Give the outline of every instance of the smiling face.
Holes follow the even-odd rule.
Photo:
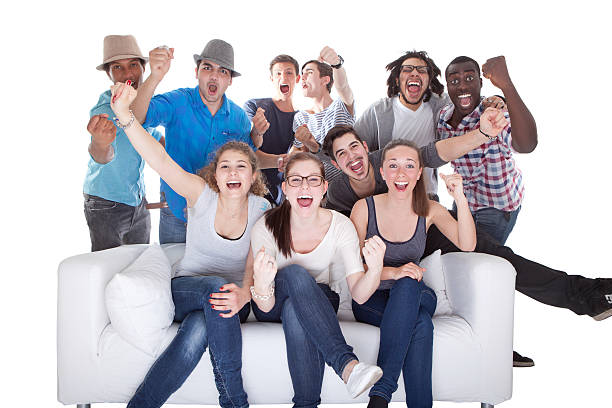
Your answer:
[[[229,197],[246,196],[251,188],[251,186],[255,180],[256,176],[249,161],[249,157],[245,153],[235,150],[229,149],[222,153],[218,160],[215,172],[215,179],[219,190],[219,194],[225,196]]]
[[[363,180],[367,178],[369,171],[368,149],[366,142],[361,142],[351,133],[347,133],[333,140],[332,149],[333,155],[335,159],[331,162],[339,169],[349,177],[356,180]]]
[[[276,96],[276,99],[285,100],[291,100],[295,86],[300,80],[300,75],[297,74],[294,64],[287,62],[280,62],[275,64],[274,64],[271,70],[271,80],[273,84]]]
[[[199,64],[196,70],[196,76],[198,80],[200,96],[205,104],[210,107],[218,107],[221,105],[223,96],[227,88],[231,85],[232,81],[231,70],[224,68],[217,64],[208,60],[204,59],[199,62]]]
[[[419,152],[412,147],[400,145],[386,151],[381,170],[381,174],[387,185],[390,194],[397,194],[406,196],[410,196],[415,187],[417,182],[420,178],[422,171],[419,161]]]
[[[108,65],[107,73],[110,79],[115,83],[119,82],[124,83],[128,80],[132,80],[132,85],[136,90],[142,82],[142,78],[144,71],[144,67],[141,60],[137,58],[132,58],[130,59],[123,59],[111,62]]]
[[[292,212],[296,212],[300,216],[307,216],[311,215],[318,210],[321,201],[327,189],[327,181],[324,180],[324,175],[321,170],[321,162],[313,160],[294,160],[286,170],[286,179],[282,184],[282,190],[290,204]]]
[[[301,82],[302,86],[303,94],[306,97],[315,98],[321,96],[325,92],[329,92],[326,86],[330,79],[328,76],[320,77],[320,72],[318,67],[316,63],[309,63],[303,67],[302,72],[302,78]]]
[[[480,93],[482,85],[482,80],[479,75],[476,66],[471,62],[462,62],[449,65],[445,73],[448,92],[449,96],[455,107],[455,111],[461,114],[461,117],[468,115],[477,107],[480,102]]]
[[[400,100],[404,105],[413,110],[418,109],[429,86],[430,80],[430,76],[427,69],[427,65],[425,61],[419,58],[408,58],[403,61],[398,80],[400,95]]]

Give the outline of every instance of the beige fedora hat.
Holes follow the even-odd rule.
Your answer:
[[[109,35],[104,38],[103,55],[103,62],[95,68],[98,70],[104,71],[104,65],[111,62],[123,59],[138,58],[142,59],[145,63],[148,62],[148,57],[144,57],[142,54],[134,36],[130,35]]]

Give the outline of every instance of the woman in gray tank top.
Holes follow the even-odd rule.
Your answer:
[[[422,282],[424,269],[417,266],[425,247],[427,229],[433,224],[461,250],[471,251],[475,248],[476,240],[475,226],[463,190],[461,175],[442,176],[449,192],[457,204],[458,220],[454,219],[442,205],[427,198],[420,150],[411,142],[403,140],[394,140],[383,149],[381,173],[389,192],[357,201],[353,208],[351,218],[357,230],[362,246],[372,239],[382,239],[386,247],[379,284],[363,302],[353,302],[353,311],[357,320],[380,327],[380,339],[378,364],[383,370],[383,377],[370,389],[370,408],[383,408],[387,406],[393,393],[397,389],[399,374],[403,373],[407,407],[432,407],[432,382],[431,377],[433,334],[432,316],[436,306],[436,294]]]
[[[196,366],[207,347],[214,367],[220,405],[224,407],[241,408],[248,406],[247,396],[243,388],[241,374],[242,345],[240,323],[245,321],[249,313],[249,288],[252,284],[252,275],[245,276],[247,257],[250,250],[250,229],[257,220],[270,206],[263,196],[266,190],[261,174],[256,169],[256,156],[247,144],[240,142],[228,142],[220,148],[212,162],[198,175],[186,172],[167,154],[163,147],[150,136],[135,119],[129,108],[137,93],[128,85],[120,84],[112,87],[114,102],[110,104],[121,126],[137,151],[171,188],[187,200],[188,219],[185,255],[177,265],[171,285],[175,311],[174,320],[181,322],[177,335],[155,362],[129,403],[128,407],[160,407],[183,383]]]

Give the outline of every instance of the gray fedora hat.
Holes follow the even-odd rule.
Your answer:
[[[233,47],[228,43],[219,39],[213,39],[208,42],[201,54],[195,54],[193,55],[195,63],[198,64],[201,60],[205,59],[213,62],[224,68],[229,69],[232,77],[240,76],[241,74],[234,69],[234,54]]]
[[[142,54],[134,36],[130,35],[109,35],[104,38],[103,55],[103,63],[99,65],[95,69],[102,71],[104,70],[104,65],[117,60],[125,59],[138,58],[142,60],[146,63],[148,62],[148,57],[144,57]]]

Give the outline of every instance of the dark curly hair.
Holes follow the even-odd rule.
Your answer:
[[[215,176],[216,170],[218,165],[219,159],[224,152],[230,150],[236,151],[242,153],[248,157],[248,161],[251,166],[252,172],[257,175],[248,192],[260,196],[264,196],[268,191],[261,172],[257,168],[257,157],[251,148],[245,142],[229,141],[218,149],[212,161],[206,166],[199,171],[198,175],[203,178],[212,190],[219,193],[219,188]]]
[[[402,62],[409,58],[417,58],[422,60],[426,63],[429,76],[430,79],[428,88],[423,97],[423,102],[427,102],[431,97],[432,92],[440,96],[444,90],[444,85],[440,82],[438,78],[441,74],[440,70],[431,58],[427,54],[425,51],[409,51],[395,60],[387,64],[386,68],[390,73],[387,82],[387,96],[390,98],[398,95],[400,91],[399,82],[399,78],[401,70]]]

